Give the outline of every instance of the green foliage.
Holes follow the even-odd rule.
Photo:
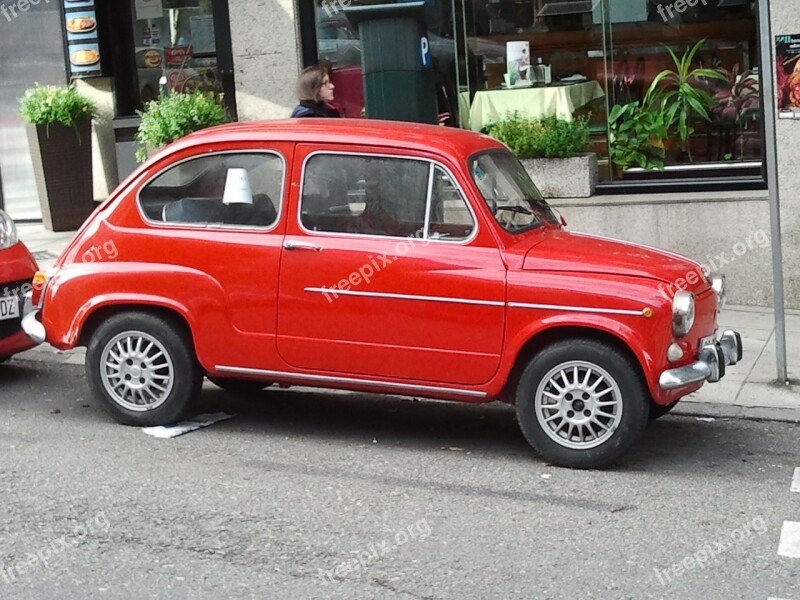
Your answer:
[[[142,145],[136,152],[137,161],[143,162],[146,157],[146,148],[160,148],[198,130],[230,122],[232,118],[222,104],[222,96],[200,91],[194,91],[190,93],[174,93],[147,103],[144,111],[140,111],[141,123],[135,139]]]
[[[590,146],[589,136],[588,119],[583,117],[573,121],[567,121],[552,117],[541,119],[532,119],[515,112],[505,119],[486,127],[485,132],[507,145],[518,158],[567,158],[584,154]]]
[[[611,158],[614,163],[624,168],[638,167],[650,170],[664,170],[665,151],[664,142],[668,135],[667,115],[657,106],[644,107],[638,102],[614,106],[609,117],[609,124],[611,148]]]
[[[96,111],[95,104],[89,99],[79,94],[74,85],[65,86],[42,86],[37,83],[34,88],[28,89],[20,100],[20,115],[25,122],[38,125],[47,125],[59,123],[69,127],[75,127],[76,123],[85,119],[92,119]]]
[[[659,106],[666,112],[666,120],[670,128],[675,127],[683,150],[688,152],[691,161],[691,154],[688,142],[694,132],[692,122],[698,118],[710,120],[708,109],[713,103],[712,95],[697,85],[701,79],[726,79],[726,75],[719,70],[702,68],[692,69],[693,59],[706,39],[702,39],[689,49],[679,58],[671,49],[667,48],[674,63],[674,70],[667,69],[659,73],[654,79],[645,96],[644,106],[653,105]]]

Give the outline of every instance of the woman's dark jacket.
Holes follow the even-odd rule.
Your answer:
[[[321,118],[338,118],[341,116],[337,110],[322,101],[302,100],[299,105],[295,107],[290,118],[314,117]]]

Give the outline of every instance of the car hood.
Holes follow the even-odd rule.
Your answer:
[[[702,267],[696,262],[685,257],[666,251],[621,241],[560,230],[552,232],[536,244],[527,252],[523,266],[523,270],[546,272],[577,272],[626,276],[651,279],[670,284],[680,283],[677,287],[699,294],[711,286],[702,273]],[[685,283],[688,276],[695,284]]]

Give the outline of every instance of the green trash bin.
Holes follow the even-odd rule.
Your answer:
[[[436,84],[436,75],[432,67],[432,57],[427,31],[433,24],[434,4],[428,0],[393,4],[385,4],[347,7],[344,12],[353,25],[358,27],[362,49],[362,61],[365,107],[367,117],[371,118],[436,124],[438,120]]]

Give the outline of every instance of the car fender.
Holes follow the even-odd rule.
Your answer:
[[[213,357],[202,358],[216,345],[225,343],[225,332],[232,330],[226,311],[227,299],[220,285],[207,274],[197,270],[171,265],[112,262],[101,268],[94,264],[91,271],[83,265],[78,264],[60,269],[48,284],[42,314],[42,321],[47,333],[47,341],[57,348],[64,350],[75,347],[81,340],[83,329],[90,318],[100,310],[115,306],[136,307],[161,307],[174,312],[186,321],[191,332],[197,331],[198,322],[202,320],[206,330],[215,334],[204,337],[193,336],[199,361],[207,364],[213,361]]]

